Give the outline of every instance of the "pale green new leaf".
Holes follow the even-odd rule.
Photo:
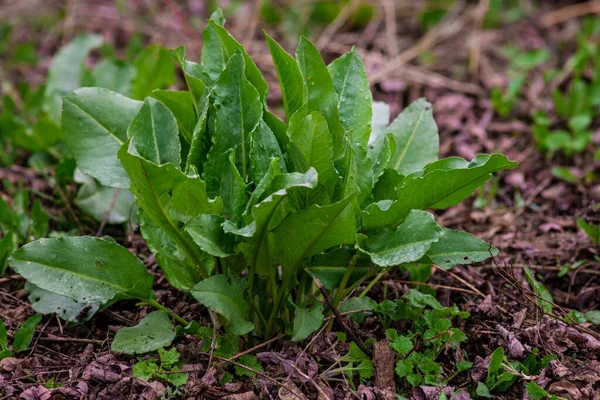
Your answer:
[[[345,131],[340,121],[340,115],[338,109],[338,98],[330,75],[327,67],[317,49],[308,39],[303,36],[300,40],[296,53],[297,62],[307,88],[308,98],[308,112],[316,111],[323,114],[328,124],[329,130],[333,138],[333,149],[334,159],[339,159],[343,154],[343,139],[345,135]]]
[[[414,102],[401,113],[389,126],[385,131],[392,133],[396,146],[395,150],[390,159],[387,166],[396,170],[401,174],[406,175],[420,170],[428,164],[437,160],[439,152],[439,142],[437,126],[433,118],[432,107],[425,99],[421,99]]]
[[[449,269],[457,265],[464,265],[482,261],[498,254],[498,250],[494,247],[478,238],[468,233],[449,229],[444,229],[444,233],[441,239],[431,245],[424,259],[420,260],[421,263],[433,263],[443,268]]]
[[[516,167],[517,163],[509,161],[507,157],[501,154],[479,155],[470,162],[457,157],[444,159],[430,164],[422,171],[409,175],[403,180],[399,187],[396,201],[387,200],[369,205],[365,210],[362,216],[362,230],[372,230],[384,227],[394,227],[401,223],[412,209],[423,209],[432,208],[443,209],[457,204],[466,198],[477,188],[490,178],[492,173]]]
[[[134,138],[133,142],[138,153],[141,157],[158,165],[162,165],[168,163],[172,163],[176,167],[180,167],[181,161],[181,147],[179,139],[179,132],[176,119],[171,111],[159,101],[149,97],[145,100],[143,105],[132,121],[127,131],[128,138]]]
[[[78,37],[60,50],[54,58],[49,68],[47,82],[45,91],[43,108],[51,118],[54,123],[59,124],[61,119],[62,97],[66,94],[82,86],[83,80],[85,62],[90,51],[102,44],[102,37],[97,35],[83,35]]]
[[[49,239],[42,239],[28,244],[15,251],[9,260],[11,267],[31,283],[47,291],[66,297],[83,304],[104,304],[119,296],[128,296],[140,299],[148,299],[151,293],[153,280],[142,262],[123,246],[95,237],[84,236],[80,237],[64,237]]]
[[[98,221],[105,221],[110,224],[118,224],[128,221],[133,214],[134,216],[135,200],[129,190],[109,188],[99,184],[92,178],[76,171],[75,176],[75,181],[82,184],[76,197],[75,202],[80,209],[86,214]]]
[[[280,45],[265,33],[266,40],[275,66],[281,89],[284,106],[287,119],[289,120],[293,114],[307,102],[307,89],[296,61],[292,56],[282,49]]]
[[[133,100],[111,91],[99,88],[80,88],[64,97],[62,126],[65,140],[69,146],[78,166],[84,173],[93,177],[105,186],[129,189],[129,178],[117,158],[117,154],[121,146],[127,139],[127,128],[141,107],[143,103]]]
[[[134,327],[122,327],[116,334],[111,346],[111,351],[127,354],[141,354],[155,351],[168,346],[172,343],[176,335],[175,329],[166,311],[159,310],[151,312]]]
[[[437,242],[442,236],[444,232],[442,228],[437,225],[432,215],[424,211],[418,210],[412,210],[408,215],[405,221],[395,230],[389,229],[384,229],[371,233],[367,236],[359,234],[358,241],[358,245],[360,250],[370,255],[371,259],[375,264],[383,267],[394,266],[406,263],[417,261],[423,257],[429,249],[433,242]]]
[[[372,117],[371,126],[372,130],[368,142],[368,157],[372,160],[373,168],[373,173],[375,181],[383,173],[395,148],[390,141],[391,134],[388,135],[386,128],[388,126],[390,118],[390,110],[388,105],[383,102],[374,102],[372,105]]]
[[[228,320],[227,328],[235,335],[243,335],[253,330],[255,326],[248,319],[249,314],[251,307],[249,302],[243,297],[248,285],[247,282],[239,278],[232,278],[231,283],[227,282],[227,278],[223,275],[217,275],[202,281],[195,285],[191,292],[195,299],[203,305],[223,316]]]
[[[323,322],[323,304],[319,303],[311,307],[303,307],[294,304],[294,320],[291,340],[296,342],[304,340],[312,333],[318,330],[321,326]]]
[[[362,148],[366,149],[371,131],[372,109],[372,95],[369,83],[362,59],[355,47],[351,51],[343,55],[330,64],[328,68],[335,89],[339,99],[339,107],[340,120],[345,130],[353,136],[355,142],[359,144]]]

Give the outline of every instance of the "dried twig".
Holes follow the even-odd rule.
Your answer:
[[[360,0],[354,0],[343,9],[338,15],[327,27],[320,36],[315,43],[315,45],[319,50],[323,50],[327,45],[330,41],[333,35],[343,26],[359,4],[360,4]]]
[[[322,294],[326,302],[333,313],[337,321],[348,334],[355,343],[367,356],[371,357],[371,353],[364,344],[358,337],[355,333],[344,321],[338,309],[334,305],[329,295],[318,278],[313,277],[314,282],[318,287]]]
[[[386,45],[387,45],[386,51],[391,58],[394,58],[398,56],[397,27],[396,24],[396,8],[393,0],[381,0],[383,7],[385,22]]]
[[[549,27],[566,21],[570,19],[592,14],[600,14],[600,1],[598,0],[588,1],[588,2],[570,5],[546,14],[541,18],[541,25],[545,27]]]

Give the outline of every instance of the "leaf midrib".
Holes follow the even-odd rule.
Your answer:
[[[416,132],[416,131],[420,125],[421,122],[425,111],[425,107],[421,108],[421,112],[417,121],[401,154],[400,155],[394,167],[395,170],[397,170],[404,159],[411,144],[415,136]]]
[[[72,101],[67,97],[63,99],[71,104],[76,108],[86,115],[99,126],[106,131],[109,135],[115,139],[119,145],[122,145],[124,142],[119,138],[110,130],[108,128],[95,118],[88,112],[84,109],[82,108],[76,103]]]

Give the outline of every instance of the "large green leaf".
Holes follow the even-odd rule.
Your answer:
[[[152,90],[165,88],[173,84],[175,75],[175,68],[168,50],[158,45],[154,44],[143,49],[136,57],[134,61],[134,66],[136,69],[136,77],[133,84],[132,97],[139,100],[144,99],[151,94]]]
[[[294,304],[294,318],[291,341],[301,341],[307,338],[312,333],[318,330],[323,323],[323,306],[320,302],[313,306],[299,306]]]
[[[296,172],[305,173],[311,167],[315,168],[318,174],[319,180],[319,186],[331,194],[337,185],[339,178],[332,162],[332,158],[333,154],[332,149],[333,141],[326,120],[318,112],[313,112],[299,120],[297,119],[303,115],[296,114],[290,123],[289,132],[290,141],[288,144],[288,153]]]
[[[432,163],[420,172],[409,175],[402,181],[399,187],[396,201],[386,200],[369,205],[362,215],[362,230],[372,230],[384,227],[394,227],[401,223],[412,209],[436,208],[441,209],[456,205],[466,198],[477,188],[490,178],[492,173],[516,167],[517,163],[509,161],[507,157],[501,154],[479,155],[470,162],[457,157],[449,158]]]
[[[231,58],[236,52],[241,52],[246,66],[245,71],[246,78],[256,89],[260,96],[260,100],[263,105],[265,103],[268,91],[268,84],[264,79],[260,71],[254,62],[246,52],[242,45],[233,38],[226,29],[213,20],[209,20],[209,25],[214,29],[220,40],[224,51],[224,57]]]
[[[249,302],[243,297],[248,285],[247,282],[239,278],[232,278],[231,283],[227,282],[227,278],[223,275],[217,275],[202,281],[195,285],[191,292],[195,299],[202,304],[217,313],[224,316],[228,321],[227,327],[234,335],[243,335],[253,330],[255,326],[248,319],[251,307]]]
[[[438,160],[439,146],[438,129],[433,118],[432,107],[425,99],[421,99],[414,102],[399,115],[386,130],[386,132],[391,132],[395,140],[396,148],[389,161],[388,167],[396,170],[401,174],[406,175],[420,170],[426,165]]]
[[[59,124],[61,119],[62,97],[66,94],[82,86],[83,80],[85,61],[90,51],[102,44],[102,38],[97,35],[83,35],[78,37],[60,50],[54,58],[48,72],[47,82],[44,96],[45,98],[43,107],[54,123]]]
[[[351,133],[355,142],[366,150],[371,131],[372,109],[372,95],[369,83],[362,59],[355,47],[351,51],[343,55],[330,64],[328,68],[335,89],[339,99],[339,107],[340,120],[345,130]]]
[[[269,126],[264,120],[260,120],[259,123],[250,140],[250,174],[253,181],[258,182],[263,178],[268,171],[273,158],[277,158],[283,160],[283,156],[282,151],[274,134]],[[282,161],[279,164],[280,169],[286,172],[286,164]]]
[[[126,327],[119,329],[111,345],[111,351],[127,354],[141,354],[155,351],[168,346],[172,343],[176,336],[176,332],[167,312],[161,310],[151,312],[134,327]]]
[[[62,126],[65,139],[71,150],[79,168],[86,174],[92,176],[104,185],[110,187],[129,188],[129,180],[127,174],[117,159],[117,154],[121,146],[127,139],[127,128],[143,104],[106,89],[96,88],[80,88],[64,97]]]
[[[343,139],[345,135],[344,128],[340,121],[340,115],[338,109],[338,98],[330,75],[326,65],[320,55],[316,47],[307,39],[303,36],[300,41],[296,53],[296,58],[307,89],[308,97],[308,112],[315,111],[321,113],[327,121],[333,139],[334,157],[336,159],[340,158],[343,154]]]
[[[112,242],[94,237],[82,236],[84,237],[65,237],[39,240],[28,244],[13,253],[9,261],[12,268],[31,283],[47,291],[66,297],[83,304],[104,304],[112,300],[117,296],[128,296],[140,299],[148,299],[151,293],[153,280],[142,262],[124,247]]]
[[[159,166],[136,155],[131,143],[126,143],[119,152],[119,158],[131,179],[131,190],[136,198],[137,203],[152,221],[166,233],[196,265],[201,266],[202,254],[198,254],[196,247],[191,239],[180,227],[180,223],[186,223],[200,214],[222,214],[222,203],[220,199],[210,200],[206,192],[206,185],[197,175],[191,176],[186,175],[170,163]],[[207,271],[201,271],[203,276],[207,276]]]
[[[286,116],[288,120],[299,109],[307,102],[307,89],[298,66],[295,59],[284,50],[281,47],[278,43],[265,33],[266,40],[275,66],[281,89]]]
[[[339,202],[326,206],[313,205],[306,209],[291,213],[271,234],[271,241],[276,252],[276,257],[287,271],[293,274],[304,259],[337,245],[354,243],[354,237],[356,230],[356,220],[352,203],[353,197],[351,196]]]
[[[395,230],[389,229],[383,229],[372,233],[367,236],[361,234],[357,237],[359,249],[370,255],[371,259],[375,264],[383,267],[399,265],[404,263],[415,262],[422,258],[426,253],[434,242],[439,241],[444,232],[442,228],[437,225],[432,215],[424,211],[418,210],[412,210],[408,215],[405,221]]]
[[[177,126],[177,122],[172,112],[164,105],[155,99],[148,97],[139,111],[132,121],[127,131],[128,137],[133,139],[136,151],[145,159],[159,165],[171,163],[178,167],[181,165],[181,147],[179,139],[179,131]]]
[[[211,187],[209,178],[219,177],[223,168],[228,168],[227,158],[222,156],[229,150],[235,149],[235,155],[236,165],[244,180],[248,175],[248,167],[250,148],[250,135],[255,129],[262,116],[262,105],[260,101],[258,92],[246,78],[244,74],[244,57],[238,52],[230,58],[226,68],[215,85],[213,96],[216,113],[215,132],[213,139],[214,144],[209,154],[209,161],[204,175],[209,183],[209,187]]]
[[[432,244],[425,256],[420,262],[434,263],[443,268],[449,269],[459,264],[464,265],[482,261],[498,254],[498,250],[494,247],[478,238],[470,234],[456,230],[444,229],[444,234],[440,240]]]
[[[193,131],[197,120],[193,97],[191,93],[187,91],[161,90],[154,90],[151,95],[154,98],[158,100],[166,106],[173,114],[177,120],[177,124],[182,135],[186,142],[191,143]]]

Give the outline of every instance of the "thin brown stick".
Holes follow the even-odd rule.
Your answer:
[[[394,58],[398,56],[398,51],[399,51],[397,39],[396,12],[396,8],[393,0],[381,0],[382,2],[385,21],[386,46],[386,50],[390,58]]]
[[[318,287],[322,294],[326,302],[333,313],[337,321],[348,334],[355,343],[367,356],[371,357],[371,353],[360,339],[350,327],[344,322],[340,313],[338,309],[334,305],[327,291],[317,277],[313,277],[314,282]]]
[[[320,36],[315,43],[315,45],[319,50],[323,50],[327,45],[330,41],[332,36],[343,26],[356,8],[360,4],[360,0],[353,0],[352,2],[342,9],[342,11],[338,15],[326,28]]]
[[[274,342],[286,336],[286,334],[281,334],[267,341],[262,343],[242,352],[237,354],[230,358],[228,360],[233,361],[247,354],[249,354]]]
[[[102,346],[103,342],[99,340],[79,338],[59,337],[53,336],[51,337],[41,337],[37,340],[44,342],[50,342],[73,343],[92,344]]]
[[[594,0],[583,3],[575,4],[544,14],[541,19],[541,25],[545,27],[549,27],[566,21],[575,18],[591,14],[600,14],[600,1]]]
[[[397,280],[389,280],[382,283],[390,284],[397,283],[413,285],[422,286],[430,286],[436,289],[436,288],[449,290],[478,295],[479,293],[466,289],[462,288],[430,283],[413,281]]]
[[[413,46],[404,51],[378,71],[370,77],[370,83],[375,84],[386,78],[390,74],[397,71],[403,65],[417,57],[421,52],[430,48],[443,38],[451,36],[460,30],[465,23],[465,18],[460,18],[459,13],[464,6],[464,1],[456,1],[443,20],[426,34]]]
[[[243,41],[243,45],[247,50],[249,48],[254,37],[256,32],[256,30],[260,16],[260,14],[263,4],[263,0],[256,0],[253,12],[249,22],[245,37]]]
[[[451,271],[442,268],[437,265],[432,265],[437,269],[446,273],[447,273],[455,279],[462,283],[474,292],[478,294],[480,297],[485,298],[486,296],[480,291],[475,287],[467,281]]]
[[[469,72],[472,74],[476,74],[479,70],[481,55],[482,30],[485,17],[489,9],[489,0],[480,0],[479,4],[474,11],[474,24],[476,25],[476,29],[472,33],[472,44],[470,54]]]

